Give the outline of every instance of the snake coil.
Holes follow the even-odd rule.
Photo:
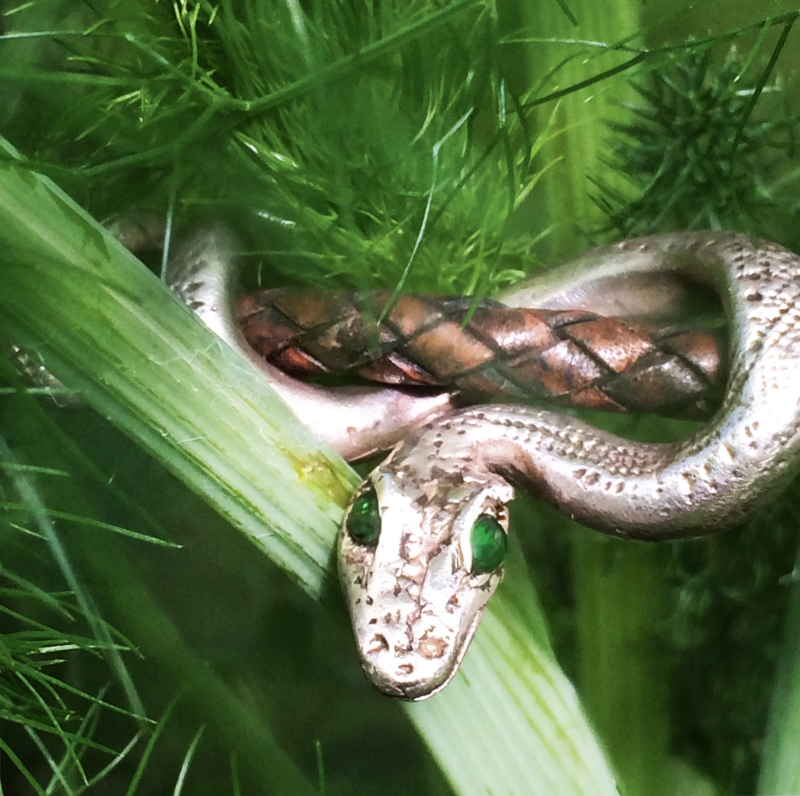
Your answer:
[[[556,506],[562,513],[604,533],[653,541],[715,532],[743,518],[784,486],[800,461],[800,258],[779,246],[731,232],[676,233],[643,238],[591,251],[500,298],[506,306],[559,310],[592,310],[612,317],[654,319],[674,313],[700,283],[711,287],[720,297],[728,318],[730,372],[721,408],[698,432],[680,443],[649,444],[627,441],[559,412],[506,404],[457,409],[447,393],[415,397],[394,388],[339,391],[301,384],[265,362],[246,344],[232,311],[237,242],[225,229],[213,227],[194,236],[171,269],[171,285],[208,325],[259,366],[298,416],[350,459],[387,447],[401,439],[389,457],[368,476],[347,508],[339,540],[339,571],[366,676],[384,693],[410,700],[426,698],[452,679],[501,576],[508,529],[507,505],[517,485]]]

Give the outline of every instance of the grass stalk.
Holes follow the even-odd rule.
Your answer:
[[[304,590],[317,599],[323,597],[337,523],[354,480],[350,469],[303,429],[249,364],[209,335],[151,274],[49,181],[8,158],[0,172],[0,237],[4,250],[0,311],[4,336],[40,352],[51,370],[81,392],[92,406],[126,432],[244,533]],[[544,622],[529,586],[523,600],[511,584],[494,602],[466,666],[448,692],[423,706],[409,706],[410,715],[459,794],[504,793],[552,793],[551,784],[558,783],[558,793],[614,793],[613,779],[569,683],[555,663],[542,629]],[[205,681],[201,661],[188,649],[139,584],[114,557],[100,556],[96,565],[117,584],[112,590],[126,627],[178,683],[217,696],[214,704],[229,705],[223,683]],[[537,749],[536,754],[517,754],[509,766],[508,749]],[[474,728],[467,738],[454,734],[453,727]]]

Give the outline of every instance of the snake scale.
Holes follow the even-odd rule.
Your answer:
[[[333,390],[299,383],[261,360],[245,343],[231,311],[236,280],[236,239],[219,226],[193,236],[171,268],[170,285],[214,330],[261,368],[297,415],[349,459],[399,444],[362,484],[346,511],[339,542],[339,568],[364,671],[381,692],[408,700],[422,699],[441,689],[455,674],[488,602],[501,578],[508,528],[507,504],[518,486],[551,503],[568,516],[592,528],[621,537],[654,541],[712,533],[737,522],[780,490],[797,468],[800,451],[800,258],[779,246],[731,232],[699,232],[658,235],[593,250],[498,299],[508,306],[547,309],[588,309],[615,317],[656,317],[681,304],[699,283],[712,287],[722,301],[729,324],[730,375],[721,408],[698,432],[679,443],[650,444],[627,441],[557,411],[506,404],[457,409],[447,393],[414,397],[392,388]]]

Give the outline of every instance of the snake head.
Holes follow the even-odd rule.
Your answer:
[[[393,470],[385,463],[362,484],[346,512],[339,543],[339,574],[347,599],[362,666],[367,676],[382,693],[408,700],[422,700],[444,687],[456,672],[491,596],[502,577],[502,561],[507,548],[508,516],[506,504],[513,496],[513,487],[491,472],[468,478],[442,474],[425,481],[403,477],[403,470]]]

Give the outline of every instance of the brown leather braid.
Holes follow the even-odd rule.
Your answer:
[[[391,384],[456,389],[472,397],[495,396],[545,400],[563,405],[622,412],[651,412],[667,416],[707,418],[718,404],[726,376],[724,339],[719,335],[685,327],[648,331],[584,311],[543,311],[509,308],[493,300],[480,300],[473,309],[473,299],[425,295],[404,295],[378,324],[378,318],[392,295],[387,291],[361,293],[282,289],[238,295],[236,311],[246,340],[264,359],[291,374],[305,376],[357,374],[368,379]]]

